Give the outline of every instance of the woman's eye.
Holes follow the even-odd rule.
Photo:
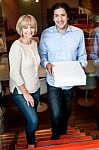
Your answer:
[[[29,28],[34,29],[34,27],[32,26]]]
[[[23,26],[25,27],[22,28],[27,29],[28,27]]]

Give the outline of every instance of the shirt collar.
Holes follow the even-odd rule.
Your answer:
[[[72,31],[72,29],[70,25],[68,25],[68,27],[66,31],[65,30],[64,34],[70,31]],[[60,33],[57,29],[56,25],[53,31],[54,32]]]

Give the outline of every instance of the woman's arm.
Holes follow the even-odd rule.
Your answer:
[[[34,106],[34,100],[30,94],[29,93],[25,86],[23,76],[22,78],[21,71],[21,66],[22,56],[20,48],[20,45],[17,43],[13,43],[10,50],[9,55],[10,72],[10,77],[17,85],[22,93],[24,97],[27,102],[28,105],[31,104],[31,106]]]

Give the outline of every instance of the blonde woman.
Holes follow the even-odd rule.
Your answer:
[[[10,88],[12,99],[16,104],[19,108],[21,112],[22,112],[26,119],[26,129],[25,127],[27,142],[27,146],[28,148],[33,147],[35,147],[35,130],[37,129],[38,123],[37,106],[39,101],[40,93],[40,83],[38,75],[38,69],[40,62],[40,58],[38,53],[37,42],[33,40],[33,36],[37,33],[37,23],[36,19],[32,16],[28,14],[26,15],[22,15],[17,22],[16,26],[16,30],[17,32],[20,36],[18,40],[14,41],[10,49],[9,55],[10,71]]]

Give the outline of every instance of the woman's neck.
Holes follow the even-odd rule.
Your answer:
[[[21,37],[19,40],[23,43],[27,45],[30,45],[32,41],[31,39],[27,38]]]

